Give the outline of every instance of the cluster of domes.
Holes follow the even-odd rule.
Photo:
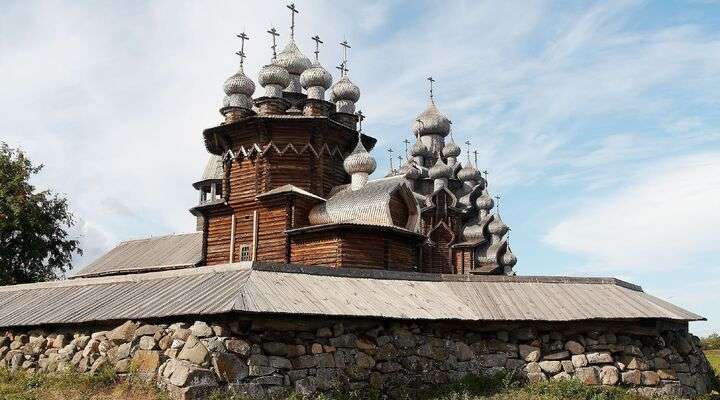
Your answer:
[[[299,93],[303,90],[300,83],[300,75],[311,66],[311,62],[300,50],[292,39],[278,55],[276,61],[277,64],[287,70],[290,75],[290,83],[287,87],[285,91]]]
[[[270,63],[262,67],[258,75],[258,81],[264,90],[263,97],[270,98],[283,98],[283,92],[300,93],[305,89],[308,99],[325,101],[325,91],[331,90],[330,101],[335,103],[337,112],[355,114],[355,103],[360,99],[360,89],[347,77],[347,69],[342,70],[340,79],[333,85],[333,76],[316,60],[312,63],[301,51],[292,37],[283,50],[274,57]],[[255,91],[255,84],[243,71],[241,66],[240,70],[225,81],[224,90],[226,95],[223,101],[223,108],[236,108],[253,109],[252,95]]]

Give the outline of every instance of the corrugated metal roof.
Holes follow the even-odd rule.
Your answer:
[[[704,318],[647,294],[638,287],[618,280],[600,278],[469,276],[391,272],[379,270],[342,269],[259,263],[239,263],[188,269],[115,276],[88,278],[0,287],[0,323],[1,327],[69,323],[237,312],[405,319],[485,321],[545,321],[550,322],[592,320],[661,319],[687,321],[703,320]]]
[[[202,259],[202,232],[194,232],[194,233],[171,235],[141,239],[122,242],[116,247],[79,271],[72,277],[86,277],[135,272],[144,272],[156,270],[184,268],[197,265]]]

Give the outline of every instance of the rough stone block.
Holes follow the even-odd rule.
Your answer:
[[[245,362],[236,355],[229,353],[217,353],[212,355],[212,364],[216,374],[221,382],[238,382],[249,375],[249,368]]]

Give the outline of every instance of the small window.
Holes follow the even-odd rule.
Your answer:
[[[246,244],[243,244],[240,249],[240,261],[251,261],[250,248],[250,246]]]

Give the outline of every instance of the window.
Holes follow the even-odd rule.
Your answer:
[[[250,246],[246,244],[242,244],[240,250],[240,261],[251,261],[250,248]]]

